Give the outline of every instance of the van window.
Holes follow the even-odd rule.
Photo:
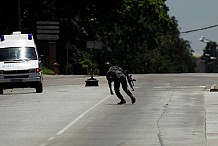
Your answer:
[[[0,51],[0,61],[12,61],[27,60],[37,60],[37,55],[34,47],[26,47],[22,48],[16,47],[12,47],[8,48],[1,48]]]

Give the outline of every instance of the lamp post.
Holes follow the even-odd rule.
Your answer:
[[[212,42],[212,41],[208,39],[203,36],[201,36],[199,40],[202,42],[207,43]]]

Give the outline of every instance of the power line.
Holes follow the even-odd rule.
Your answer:
[[[190,30],[181,32],[182,33],[190,33],[194,32],[208,29],[216,27],[218,27],[218,24],[210,26],[197,29]]]

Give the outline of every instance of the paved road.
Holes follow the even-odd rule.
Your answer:
[[[34,89],[24,89],[6,90],[5,94],[0,96],[0,145],[3,146],[176,146],[197,146],[216,145],[217,132],[215,127],[217,127],[216,120],[214,116],[216,109],[215,98],[217,94],[208,92],[209,87],[218,81],[218,75],[214,74],[160,74],[158,75],[134,75],[137,81],[135,85],[135,91],[133,92],[137,100],[136,104],[132,105],[129,98],[123,93],[127,101],[127,105],[117,105],[118,99],[114,96],[109,95],[109,91],[106,82],[105,77],[96,77],[99,81],[99,86],[95,87],[85,87],[85,80],[88,78],[84,76],[44,76],[44,92],[41,94],[36,94]]]

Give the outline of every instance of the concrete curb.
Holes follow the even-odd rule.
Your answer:
[[[218,88],[217,84],[213,84],[209,90],[211,92],[218,92]]]

